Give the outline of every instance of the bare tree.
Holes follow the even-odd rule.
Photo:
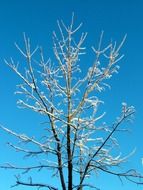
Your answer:
[[[43,115],[47,118],[45,136],[39,140],[29,136],[17,133],[1,125],[0,128],[20,140],[20,144],[16,145],[9,143],[12,148],[19,152],[23,152],[27,157],[37,156],[46,157],[46,159],[41,159],[41,163],[30,166],[18,166],[11,164],[1,166],[1,168],[13,169],[22,171],[20,175],[16,176],[16,182],[15,186],[21,185],[54,190],[58,189],[69,190],[75,189],[80,190],[85,189],[88,187],[97,189],[96,184],[90,184],[90,178],[92,174],[103,172],[119,177],[120,179],[124,178],[137,184],[142,184],[142,176],[136,170],[130,169],[127,171],[116,170],[120,165],[127,160],[128,156],[122,158],[120,154],[113,156],[112,152],[118,145],[118,140],[113,136],[117,131],[120,132],[119,127],[126,121],[131,119],[134,113],[134,108],[123,103],[121,113],[111,126],[104,124],[104,113],[99,115],[99,107],[102,102],[98,97],[99,92],[103,91],[107,85],[106,81],[112,77],[112,74],[117,72],[119,68],[117,64],[124,56],[120,54],[120,50],[125,40],[126,35],[118,46],[114,41],[103,47],[102,41],[103,37],[103,31],[99,40],[98,47],[91,47],[95,56],[95,60],[93,64],[87,71],[85,76],[81,73],[80,58],[85,52],[86,49],[83,45],[88,33],[82,33],[77,41],[78,34],[75,38],[75,34],[80,30],[82,23],[77,27],[74,27],[74,17],[73,15],[70,26],[66,26],[63,21],[58,21],[59,34],[53,31],[53,50],[56,60],[55,65],[50,59],[46,60],[44,58],[42,47],[37,47],[33,50],[31,50],[29,38],[24,35],[25,50],[23,50],[19,45],[15,44],[20,53],[24,56],[27,66],[25,73],[20,70],[21,66],[15,63],[12,58],[10,61],[5,61],[8,66],[18,75],[22,82],[18,86],[17,94],[23,95],[23,98],[18,101],[18,105],[23,108],[27,108],[33,111]],[[45,169],[60,180],[61,186],[60,188],[50,184],[50,177],[46,184],[34,182],[30,172],[36,169],[41,172]],[[26,181],[22,180],[22,175],[29,172],[30,178]],[[25,147],[31,143],[35,148]],[[37,52],[40,55],[38,60]],[[104,69],[101,63],[104,62]],[[101,134],[100,139],[97,135]]]

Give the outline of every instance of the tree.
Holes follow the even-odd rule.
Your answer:
[[[71,24],[67,27],[63,21],[58,21],[59,36],[53,31],[53,50],[56,60],[54,65],[50,58],[46,61],[41,47],[36,47],[32,52],[30,45],[30,40],[24,35],[25,51],[19,45],[15,44],[20,53],[24,56],[27,66],[25,73],[19,69],[22,68],[12,60],[4,62],[18,75],[22,82],[18,86],[17,94],[20,94],[24,97],[18,101],[18,105],[23,108],[27,108],[42,115],[47,119],[45,136],[39,140],[29,136],[17,133],[1,125],[1,129],[7,132],[21,141],[21,144],[17,146],[11,143],[8,144],[18,152],[23,152],[27,157],[40,156],[46,158],[44,162],[41,158],[41,163],[28,166],[18,166],[11,164],[1,166],[1,168],[22,170],[24,172],[16,177],[16,186],[22,185],[40,188],[44,187],[51,190],[59,189],[46,180],[46,184],[33,182],[32,176],[26,181],[21,180],[21,175],[32,171],[36,169],[40,172],[45,169],[52,175],[58,178],[61,185],[60,189],[67,190],[75,189],[80,190],[84,189],[88,187],[97,188],[95,184],[90,184],[90,176],[94,173],[106,172],[105,173],[117,176],[121,179],[124,178],[137,184],[142,184],[142,176],[135,170],[131,169],[127,171],[121,171],[117,169],[121,164],[127,160],[128,156],[122,158],[119,153],[115,157],[111,151],[117,147],[118,141],[113,135],[119,130],[120,125],[131,119],[135,111],[133,107],[123,103],[121,113],[111,126],[109,126],[102,122],[104,118],[104,113],[100,115],[98,114],[99,107],[102,102],[97,96],[101,92],[108,86],[106,82],[112,77],[112,74],[117,72],[119,68],[117,64],[124,56],[120,54],[120,50],[125,40],[126,35],[118,46],[112,42],[103,48],[102,42],[103,36],[102,31],[97,48],[92,47],[95,57],[95,61],[91,67],[87,71],[85,77],[81,72],[81,68],[79,64],[80,58],[85,52],[85,48],[83,44],[88,33],[82,33],[78,41],[75,35],[80,29],[82,24],[75,28],[74,25],[74,16],[72,16]],[[104,69],[102,65],[102,62],[107,63]],[[39,61],[37,56],[38,52],[40,56]],[[33,146],[25,147],[30,144]],[[99,133],[101,136],[97,137]]]

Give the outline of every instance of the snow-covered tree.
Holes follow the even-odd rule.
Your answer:
[[[104,120],[104,112],[100,115],[98,111],[102,102],[98,96],[108,85],[107,81],[111,78],[113,74],[118,72],[119,66],[117,65],[124,55],[120,55],[120,50],[126,38],[125,36],[119,45],[113,42],[110,43],[106,46],[103,45],[103,31],[101,34],[97,48],[93,46],[91,50],[95,56],[95,61],[89,68],[87,72],[82,72],[83,66],[80,65],[80,57],[87,52],[84,43],[88,33],[82,33],[78,40],[76,34],[80,29],[82,24],[76,27],[74,25],[74,14],[70,25],[66,26],[63,21],[57,21],[59,33],[53,32],[53,50],[56,61],[52,61],[51,59],[45,60],[43,51],[41,47],[37,47],[31,51],[30,40],[24,35],[25,49],[21,48],[18,44],[15,44],[20,53],[24,56],[27,66],[25,72],[21,69],[22,65],[17,65],[13,59],[4,62],[15,72],[22,81],[18,86],[17,94],[21,94],[23,98],[18,100],[18,106],[30,109],[38,114],[42,114],[48,120],[46,124],[46,130],[44,138],[37,139],[27,135],[19,134],[1,125],[1,129],[16,137],[21,143],[17,145],[9,143],[12,148],[19,152],[23,152],[28,157],[40,156],[41,160],[40,164],[35,161],[35,165],[23,166],[19,166],[11,164],[0,166],[2,168],[22,170],[16,178],[16,182],[15,186],[21,185],[54,190],[58,189],[69,190],[75,189],[80,190],[85,189],[88,187],[97,188],[95,184],[90,180],[90,176],[102,172],[124,178],[138,184],[141,183],[142,176],[134,170],[123,171],[118,167],[127,160],[128,156],[122,157],[117,151],[118,141],[114,134],[126,120],[130,120],[134,113],[134,108],[123,102],[120,116],[115,120],[111,126],[107,125]],[[30,172],[38,169],[41,173],[45,168],[50,173],[46,179],[45,184],[34,181]],[[57,186],[50,183],[50,175],[55,177],[61,184]],[[29,173],[30,178],[25,182],[22,178],[23,173]],[[114,148],[116,151],[116,157],[113,153]],[[37,55],[39,52],[39,60]],[[84,77],[82,73],[86,73]],[[27,145],[32,144],[32,146]]]

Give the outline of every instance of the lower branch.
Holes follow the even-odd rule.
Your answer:
[[[39,171],[40,171],[45,168],[47,169],[51,169],[49,170],[53,169],[57,169],[59,167],[50,165],[49,166],[47,165],[41,165],[43,164],[34,166],[21,167],[18,167],[14,165],[8,163],[7,165],[1,166],[0,164],[0,168],[5,169],[21,170],[25,171],[21,173],[25,174],[23,173],[28,173],[29,171],[37,169]]]
[[[114,175],[120,178],[121,180],[121,176],[123,178],[125,178],[130,181],[138,185],[141,184],[143,184],[143,180],[143,176],[136,171],[137,170],[131,169],[125,172],[119,173],[108,170],[103,168],[99,166],[93,166],[97,169],[101,169],[100,170],[109,174]],[[142,181],[138,181],[141,180],[142,180]]]
[[[77,190],[80,190],[80,186],[81,187],[87,173],[90,167],[91,163],[93,160],[98,154],[105,145],[109,140],[111,137],[122,123],[128,118],[133,115],[135,111],[134,111],[133,107],[128,107],[125,105],[124,104],[122,110],[122,114],[121,116],[116,123],[113,124],[113,128],[111,132],[109,134],[105,139],[103,143],[101,145],[93,155],[89,161],[88,161],[86,166],[85,167],[82,178],[81,178],[79,186]]]
[[[16,184],[13,186],[12,187],[18,186],[19,185],[28,186],[42,188],[48,188],[50,190],[57,190],[59,189],[52,186],[45,184],[37,183],[33,183],[31,180],[29,183],[27,182],[20,181],[18,177],[16,177],[17,179]]]

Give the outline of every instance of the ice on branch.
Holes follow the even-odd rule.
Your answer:
[[[131,120],[135,111],[133,107],[123,102],[120,115],[112,124],[105,124],[105,111],[99,107],[103,102],[101,96],[102,91],[110,86],[109,80],[119,69],[118,63],[124,56],[119,52],[125,42],[126,35],[120,43],[112,42],[105,44],[103,38],[103,32],[100,34],[99,43],[91,48],[94,58],[94,63],[89,63],[89,69],[85,72],[81,71],[87,67],[84,67],[84,57],[86,53],[86,48],[84,43],[87,38],[87,32],[81,32],[82,23],[77,26],[73,13],[70,25],[66,25],[63,21],[57,21],[58,27],[58,31],[53,31],[53,52],[55,59],[53,57],[46,59],[42,47],[33,48],[29,38],[24,33],[24,48],[16,43],[15,45],[17,49],[24,58],[25,62],[17,63],[13,59],[5,60],[6,64],[15,72],[20,80],[16,93],[19,97],[18,104],[19,107],[29,109],[45,117],[45,121],[42,126],[45,134],[38,139],[14,132],[14,131],[2,126],[0,128],[20,141],[17,145],[10,143],[7,144],[18,153],[22,153],[27,157],[39,157],[40,163],[35,159],[32,166],[18,166],[15,164],[8,164],[0,167],[7,169],[14,169],[22,171],[21,177],[16,177],[16,186],[20,185],[40,188],[44,187],[51,190],[59,189],[66,190],[73,190],[71,189],[81,190],[93,187],[97,189],[96,184],[89,178],[96,173],[104,172],[108,174],[114,175],[120,178],[124,178],[137,184],[143,181],[143,176],[139,174],[134,170],[122,171],[120,166],[126,161],[128,157],[123,157],[120,151],[119,146],[117,133],[122,131],[120,129],[125,121]],[[45,168],[47,172],[46,183],[35,183],[30,172],[36,169],[41,173]],[[58,179],[57,186],[54,184],[50,184],[50,177],[54,177]],[[25,181],[22,180],[23,175],[28,172],[30,176],[29,180]]]

